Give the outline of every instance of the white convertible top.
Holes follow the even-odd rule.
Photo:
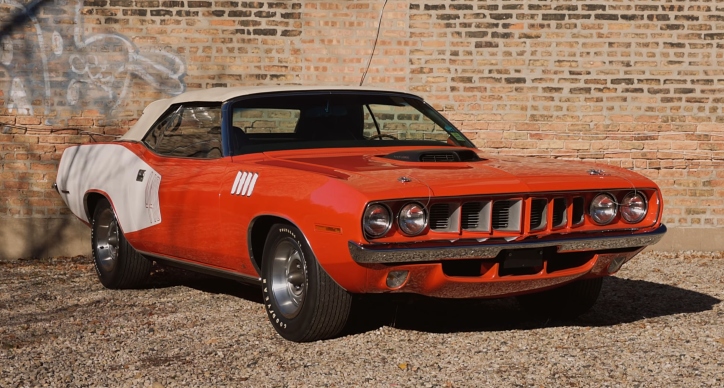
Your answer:
[[[248,95],[281,92],[324,91],[354,91],[387,92],[411,94],[406,92],[402,92],[398,90],[365,87],[349,86],[258,86],[254,87],[223,87],[189,91],[185,92],[174,97],[154,101],[145,108],[142,115],[136,123],[129,130],[126,134],[121,137],[121,140],[130,140],[141,141],[151,126],[171,105],[189,102],[224,102],[239,97]]]

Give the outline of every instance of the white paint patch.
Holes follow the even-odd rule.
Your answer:
[[[73,105],[77,104],[80,98],[80,86],[82,85],[75,80],[71,80],[67,89],[67,95],[66,97],[69,104]]]
[[[5,66],[9,66],[12,62],[13,56],[13,45],[11,39],[7,36],[3,36],[0,40],[0,63]]]
[[[119,144],[90,144],[72,147],[64,150],[60,163],[56,182],[63,199],[73,213],[82,220],[89,222],[89,217],[85,214],[84,197],[89,191],[94,190],[107,193],[114,207],[123,231],[129,233],[150,227],[161,222],[161,217],[158,193],[162,176],[134,153]],[[145,170],[144,180],[137,182],[138,170]]]
[[[17,77],[12,80],[10,92],[10,97],[8,107],[9,113],[15,113],[19,115],[33,115],[33,111],[29,97],[26,92],[23,80]]]
[[[54,31],[51,38],[51,46],[53,53],[57,56],[63,55],[62,54],[64,50],[64,41],[62,37],[58,31]]]

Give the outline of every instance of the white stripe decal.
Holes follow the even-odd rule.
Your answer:
[[[250,173],[244,172],[243,172],[242,176],[240,179],[239,184],[235,193],[237,195],[239,195],[242,189],[242,185],[243,183],[246,179],[249,174]]]
[[[247,197],[251,196],[252,193],[256,182],[258,178],[259,174],[257,173],[255,173],[250,184],[249,189],[248,187]]]
[[[246,195],[247,188],[248,188],[254,174],[250,173],[249,173],[244,183],[241,193],[242,196]]]
[[[236,176],[233,186],[231,190],[231,194],[234,194],[239,184],[242,173],[243,172],[239,171]]]

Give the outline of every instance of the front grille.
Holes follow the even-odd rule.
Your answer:
[[[454,162],[458,161],[454,153],[427,153],[420,156],[420,162]]]
[[[527,229],[532,233],[536,233],[550,229],[566,227],[568,223],[568,206],[569,200],[573,202],[575,210],[574,219],[583,217],[583,197],[576,197],[572,199],[558,197],[556,198],[530,198],[527,213],[523,213],[523,199],[495,199],[437,203],[432,204],[429,209],[429,220],[430,230],[436,232],[486,232],[508,238],[511,233],[523,232],[522,221],[527,222]]]
[[[478,229],[480,222],[480,211],[483,207],[481,202],[467,202],[462,207],[462,215],[461,226],[463,230]]]
[[[533,230],[541,229],[545,227],[547,222],[547,206],[548,200],[544,198],[536,198],[531,201],[530,221],[529,224],[530,229]]]
[[[437,231],[445,231],[450,229],[451,224],[450,220],[451,210],[450,212],[451,206],[447,203],[440,203],[430,206],[430,219],[429,221],[430,229]]]
[[[476,231],[490,231],[490,201],[480,201],[478,202],[468,202],[463,204],[461,218],[461,227],[463,230]]]
[[[492,221],[493,229],[502,229],[507,228],[509,224],[510,210],[511,201],[507,201],[496,201],[493,206],[493,217]]]
[[[558,228],[566,225],[567,221],[566,213],[567,211],[567,206],[565,198],[555,198],[553,201],[552,224],[552,228]]]
[[[455,240],[459,239],[484,241],[493,238],[498,238],[510,241],[520,237],[544,237],[552,233],[571,233],[587,229],[587,203],[599,192],[591,191],[570,193],[561,192],[549,193],[535,193],[531,198],[520,194],[434,198],[427,199],[433,202],[428,206],[429,228],[432,233],[446,233],[435,238]],[[623,197],[626,192],[622,190],[616,197]],[[425,202],[424,198],[418,201]],[[396,205],[389,206],[394,209]]]
[[[578,225],[583,223],[585,214],[584,197],[574,197],[572,201],[573,206],[572,209],[572,221],[571,219],[573,225]]]
[[[515,231],[520,230],[520,216],[521,200],[498,200],[493,202],[492,213],[492,226],[493,230],[510,231]]]

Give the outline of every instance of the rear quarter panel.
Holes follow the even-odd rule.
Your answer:
[[[89,144],[67,148],[63,153],[60,163],[56,182],[61,196],[72,212],[88,225],[93,214],[87,214],[85,200],[88,193],[95,192],[103,194],[108,198],[115,210],[123,231],[129,233],[161,223],[161,216],[158,206],[158,186],[161,176],[123,143],[116,144]],[[140,182],[135,179],[139,170],[145,170],[146,179]]]

